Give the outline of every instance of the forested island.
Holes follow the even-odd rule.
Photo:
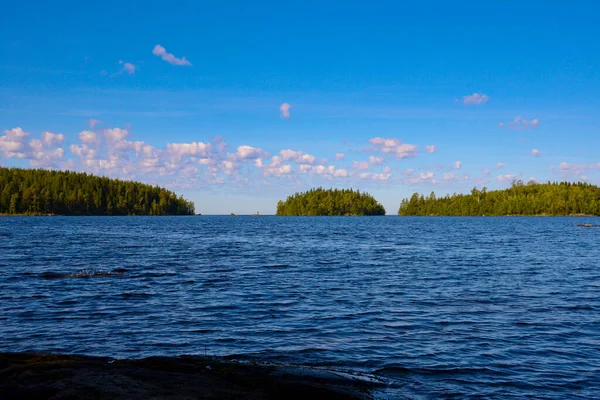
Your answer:
[[[433,192],[426,197],[415,192],[410,199],[403,199],[397,214],[404,216],[529,216],[545,215],[552,216],[585,215],[600,216],[600,188],[587,183],[551,182],[540,184],[532,182],[526,184],[521,181],[515,181],[510,188],[503,190],[488,191],[484,188],[480,190],[473,188],[470,194],[455,194],[437,198]]]
[[[0,168],[0,214],[13,215],[194,215],[194,204],[166,189],[141,183],[95,176],[90,174],[65,171],[56,171],[37,169]]]
[[[320,187],[301,193],[296,193],[290,196],[284,201],[278,201],[276,215],[281,216],[366,216],[385,215],[385,208],[375,200],[371,195],[350,189],[324,189]]]

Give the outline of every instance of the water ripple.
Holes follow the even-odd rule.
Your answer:
[[[193,354],[235,355],[255,359],[372,373],[390,383],[385,395],[415,398],[597,398],[600,391],[600,273],[600,230],[575,229],[580,220],[571,218],[288,218],[263,217],[69,218],[0,218],[0,351],[52,351],[122,357]]]

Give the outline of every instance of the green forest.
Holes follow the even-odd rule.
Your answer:
[[[593,215],[600,216],[600,188],[586,183],[558,182],[541,184],[532,182],[525,184],[521,181],[514,181],[511,188],[503,190],[488,191],[484,188],[480,190],[473,188],[470,194],[456,194],[438,197],[432,192],[427,198],[415,192],[410,199],[403,199],[397,214],[404,216],[529,216],[541,215],[556,216],[579,215]]]
[[[194,204],[163,188],[140,183],[100,177],[84,173],[35,169],[0,168],[0,214],[19,215],[185,215],[194,215]]]
[[[301,193],[296,193],[290,196],[284,201],[278,201],[276,216],[344,216],[348,215],[361,216],[385,215],[385,208],[375,200],[371,195],[350,189],[324,189],[320,187]]]

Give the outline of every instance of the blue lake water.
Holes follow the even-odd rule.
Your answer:
[[[316,366],[375,374],[388,382],[387,395],[412,398],[471,397],[600,398],[600,230],[576,227],[581,222],[600,224],[599,218],[561,218],[227,217],[204,216],[200,217],[100,217],[0,218],[0,351],[45,351],[126,357],[191,354],[236,355],[277,362]],[[75,277],[80,270],[119,272],[113,276]]]

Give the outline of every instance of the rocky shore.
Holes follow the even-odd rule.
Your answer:
[[[313,399],[321,398],[332,399],[371,399],[370,391],[376,387],[377,383],[316,369],[239,362],[222,358],[192,356],[170,357],[155,357],[132,360],[119,360],[108,358],[71,355],[28,353],[1,353],[0,358],[0,398],[5,399],[198,399]]]

